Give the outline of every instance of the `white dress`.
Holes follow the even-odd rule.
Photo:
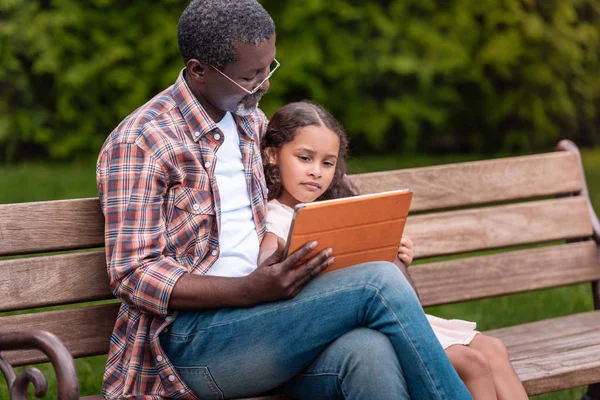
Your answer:
[[[455,319],[449,320],[426,314],[426,316],[437,338],[445,349],[453,345],[469,345],[477,333],[476,328],[476,323],[473,322]],[[268,201],[267,212],[267,232],[270,232],[287,241],[288,234],[293,216],[293,209],[275,200]]]

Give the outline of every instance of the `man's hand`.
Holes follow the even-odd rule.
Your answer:
[[[269,257],[251,274],[247,276],[244,294],[252,305],[267,302],[294,298],[306,284],[334,262],[331,248],[324,250],[306,262],[296,266],[299,262],[317,246],[317,242],[309,242],[282,261],[285,244],[284,239],[278,238],[276,251]]]

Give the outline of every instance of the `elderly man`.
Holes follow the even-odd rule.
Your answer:
[[[300,268],[293,268],[316,244],[309,243],[284,261],[278,252],[257,267],[258,245],[265,232],[266,192],[258,142],[268,121],[257,105],[270,86],[269,79],[279,64],[275,59],[275,26],[268,14],[255,0],[194,0],[182,14],[178,28],[179,47],[185,66],[174,84],[128,116],[108,137],[100,153],[97,168],[97,185],[106,223],[106,254],[110,284],[122,303],[114,329],[104,379],[105,398],[161,398],[218,399],[250,396],[276,389],[300,399],[461,399],[470,397],[439,345],[411,288],[395,265],[384,263],[367,264],[320,276],[319,272],[334,262],[331,249],[322,252]]]

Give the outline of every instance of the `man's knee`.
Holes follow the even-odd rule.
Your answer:
[[[374,262],[365,264],[365,273],[369,274],[369,283],[381,288],[391,287],[394,291],[405,291],[414,293],[414,290],[404,275],[394,263],[381,261],[379,262]]]
[[[400,365],[394,349],[388,337],[380,332],[366,328],[356,328],[342,337],[340,344],[340,350],[347,354],[345,365],[347,369],[368,371],[381,368],[392,368],[396,370],[400,370]]]

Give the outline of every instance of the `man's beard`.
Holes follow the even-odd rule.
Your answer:
[[[256,93],[245,96],[238,104],[236,109],[233,113],[239,116],[246,116],[253,113],[257,110],[260,99],[266,94],[267,90],[258,90]]]

